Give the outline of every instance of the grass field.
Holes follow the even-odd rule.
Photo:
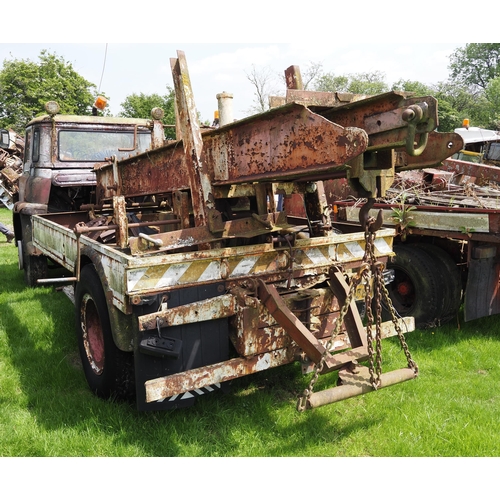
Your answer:
[[[0,236],[0,456],[5,457],[496,457],[500,455],[500,333],[498,318],[488,318],[464,324],[461,319],[436,329],[408,333],[406,342],[421,371],[417,379],[369,394],[303,413],[296,412],[296,397],[306,386],[309,379],[302,376],[297,365],[286,366],[235,381],[229,394],[217,393],[204,397],[192,408],[160,413],[139,413],[127,404],[100,400],[89,392],[79,363],[74,328],[73,306],[65,295],[50,288],[27,289],[17,265],[17,248]],[[384,343],[384,371],[405,366],[405,359],[396,339],[386,339]],[[334,384],[335,376],[331,374],[320,378],[317,389]],[[0,220],[10,223],[10,211],[0,209]]]

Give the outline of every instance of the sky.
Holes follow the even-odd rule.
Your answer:
[[[422,0],[417,4],[403,4],[398,0],[359,1],[354,4],[310,0],[298,3],[258,0],[239,4],[228,0],[176,2],[150,0],[146,3],[114,3],[108,0],[88,0],[71,10],[63,0],[47,0],[40,2],[25,0],[22,5],[22,15],[3,18],[0,34],[0,64],[9,59],[27,59],[35,61],[43,48],[64,58],[81,75],[109,97],[109,111],[117,115],[126,97],[132,94],[166,94],[167,86],[173,87],[170,64],[179,49],[185,53],[196,105],[203,121],[212,121],[217,105],[216,95],[224,91],[233,95],[234,119],[244,118],[255,103],[254,88],[246,76],[255,68],[259,72],[267,71],[276,76],[278,90],[285,91],[281,78],[287,66],[298,65],[303,73],[311,63],[321,63],[323,72],[339,75],[380,71],[389,85],[400,79],[419,81],[426,84],[434,84],[448,79],[449,56],[457,48],[474,41],[487,41],[486,34],[497,32],[492,16],[481,16],[481,24],[469,24],[466,32],[461,29],[464,13],[443,2]],[[488,31],[488,22],[495,28]]]
[[[255,101],[254,88],[246,76],[254,69],[262,72],[269,71],[276,79],[276,90],[284,93],[285,87],[280,78],[288,66],[298,65],[304,73],[311,63],[321,63],[323,71],[340,75],[355,73],[381,71],[389,85],[400,79],[417,80],[428,85],[449,79],[449,55],[464,43],[412,43],[403,41],[396,43],[357,43],[347,42],[325,45],[304,42],[296,43],[93,43],[0,43],[0,61],[22,59],[37,61],[42,49],[56,54],[72,64],[77,72],[109,97],[109,109],[112,114],[118,114],[126,97],[131,94],[167,94],[167,86],[173,87],[169,58],[176,58],[178,49],[185,53],[196,105],[202,119],[212,121],[217,105],[216,94],[223,92],[233,94],[233,113],[235,119],[245,118]]]

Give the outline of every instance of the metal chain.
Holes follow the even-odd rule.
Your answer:
[[[377,232],[372,230],[374,218],[368,217],[365,226],[365,251],[362,265],[352,280],[346,300],[340,312],[337,322],[320,360],[315,366],[313,377],[297,403],[297,411],[305,411],[307,402],[312,394],[315,385],[323,368],[334,341],[339,332],[345,316],[353,299],[355,291],[364,278],[365,300],[365,305],[367,317],[367,346],[370,378],[370,382],[375,390],[380,387],[382,370],[382,330],[381,326],[382,310],[381,298],[383,297],[389,308],[391,318],[407,360],[409,367],[418,375],[418,367],[411,355],[395,313],[395,309],[390,298],[383,279],[383,264],[376,261],[374,240]],[[372,329],[375,322],[375,337],[376,351],[374,356]],[[375,306],[375,321],[372,309],[372,298]],[[369,280],[373,276],[373,286]],[[372,296],[372,285],[374,293]]]
[[[370,221],[367,222],[365,233],[365,253],[364,260],[370,264],[373,278],[373,284],[365,284],[365,301],[368,319],[366,328],[367,332],[367,340],[370,380],[371,384],[375,390],[379,388],[381,384],[380,379],[382,371],[382,357],[381,342],[382,338],[381,321],[381,305],[380,301],[381,293],[380,287],[382,274],[380,263],[376,262],[374,241],[376,233],[370,230]],[[376,352],[374,357],[373,348],[373,337],[372,333],[373,327],[375,323],[375,336]],[[375,305],[375,322],[372,310],[372,298],[374,299]],[[372,285],[374,293],[372,294]]]
[[[406,357],[409,368],[413,369],[417,376],[419,371],[418,366],[414,360],[413,360],[407,344],[403,333],[399,324],[395,313],[395,309],[390,298],[386,287],[384,285],[382,289],[384,299],[389,309],[391,315],[391,319],[393,323],[399,339],[401,345]]]
[[[314,386],[319,377],[319,375],[323,368],[327,357],[339,332],[346,314],[353,299],[357,287],[361,282],[364,276],[369,270],[368,265],[363,265],[358,271],[351,281],[349,291],[345,302],[341,310],[334,329],[325,347],[325,349],[319,362],[315,366],[313,376],[308,386],[298,400],[297,405],[297,410],[301,412],[306,410],[307,401],[308,401],[313,392]]]

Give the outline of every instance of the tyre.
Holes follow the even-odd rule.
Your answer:
[[[131,400],[134,396],[133,354],[119,350],[113,340],[105,295],[99,277],[93,265],[85,265],[81,271],[80,280],[77,284],[75,294],[76,328],[80,355],[85,376],[90,389],[98,396],[105,399],[112,398]]]
[[[419,243],[417,246],[427,253],[435,262],[441,272],[443,285],[446,289],[445,298],[445,307],[441,317],[441,323],[444,323],[457,316],[462,300],[462,280],[460,271],[456,263],[453,259],[445,250],[438,246],[427,243]]]
[[[48,274],[48,269],[47,258],[44,256],[27,255],[26,252],[23,256],[23,263],[24,275],[25,283],[30,287],[36,287],[39,279],[47,278]]]
[[[387,287],[389,296],[395,309],[400,316],[414,316],[416,328],[425,328],[433,326],[439,323],[446,309],[446,290],[442,282],[442,274],[435,260],[428,255],[424,250],[412,245],[396,245],[394,248],[395,256],[392,261],[388,262],[387,268],[395,270],[395,279]],[[385,319],[389,319],[388,314],[384,313]]]
[[[22,235],[22,239],[17,241],[18,249],[18,253],[19,269],[24,271],[24,280],[28,287],[36,287],[38,279],[43,279],[48,277],[48,269],[47,258],[42,255],[35,255],[29,254],[33,247],[32,242],[32,228],[30,218],[26,216],[22,216],[21,219]]]

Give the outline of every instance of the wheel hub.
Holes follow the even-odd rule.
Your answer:
[[[81,313],[81,320],[83,336],[83,343],[88,360],[92,370],[95,374],[99,375],[103,372],[105,360],[104,352],[104,338],[100,320],[96,306],[90,295],[86,294],[82,300]]]
[[[397,288],[398,293],[402,296],[406,296],[410,295],[412,291],[412,287],[410,283],[406,282],[402,282],[398,283]]]

